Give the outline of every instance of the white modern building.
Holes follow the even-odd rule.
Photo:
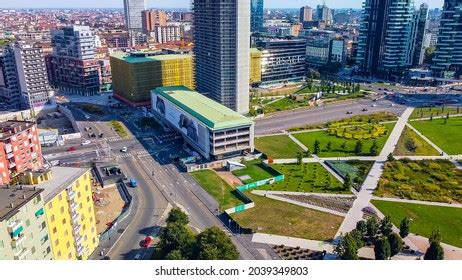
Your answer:
[[[130,31],[133,31],[142,32],[142,11],[147,9],[146,8],[146,0],[124,0],[124,8],[126,28]]]
[[[250,37],[250,0],[193,0],[193,10],[194,14],[193,25],[196,83],[197,90],[227,107],[240,113],[247,113],[249,109]]]

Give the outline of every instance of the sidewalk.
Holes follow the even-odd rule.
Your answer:
[[[373,195],[372,200],[376,200],[394,202],[402,203],[417,204],[435,206],[449,207],[458,208],[462,208],[462,204],[452,204],[436,202],[422,201],[416,200],[402,199],[398,198],[394,198],[378,197],[374,196]]]
[[[325,250],[329,253],[333,252],[334,249],[334,245],[330,243],[322,241],[312,240],[297,238],[269,234],[259,233],[255,233],[252,237],[252,242],[269,244],[272,245],[284,245],[292,248],[299,247],[303,249],[307,249],[315,251],[321,251]]]

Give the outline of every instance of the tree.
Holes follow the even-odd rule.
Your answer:
[[[358,250],[359,250],[357,241],[354,235],[350,233],[348,233],[342,237],[340,242],[335,246],[334,251],[338,258],[342,260],[357,260],[358,258]]]
[[[444,258],[444,251],[440,243],[442,239],[442,236],[439,230],[434,230],[429,238],[430,245],[425,254],[424,257],[425,260],[443,260]]]
[[[177,222],[178,223],[168,223],[166,228],[162,232],[159,239],[159,243],[160,257],[165,258],[173,251],[178,250],[181,254],[182,257],[188,259],[191,255],[192,251],[192,247],[195,241],[194,235],[191,230],[181,223]]]
[[[370,154],[373,156],[377,156],[378,154],[378,150],[379,148],[376,140],[374,140],[372,145],[370,149]]]
[[[314,154],[319,154],[320,152],[320,142],[319,140],[315,140],[314,145]]]
[[[189,223],[189,219],[186,213],[184,213],[181,209],[177,208],[173,208],[169,213],[167,220],[166,219],[167,224],[176,223],[178,223],[182,225],[186,225]]]
[[[387,160],[390,161],[394,161],[395,159],[392,153],[391,153],[387,156]]]
[[[361,233],[362,237],[363,236],[366,234],[367,230],[366,222],[363,220],[361,220],[357,222],[356,226],[356,230]]]
[[[354,152],[356,155],[360,155],[362,152],[363,145],[361,141],[358,140],[356,143],[354,150]]]
[[[366,220],[366,231],[368,236],[373,237],[377,234],[379,227],[379,223],[376,217],[372,216]]]
[[[346,189],[349,189],[351,186],[351,177],[349,173],[347,173],[344,179],[343,187]]]
[[[347,148],[347,144],[345,140],[341,145],[342,150],[346,150]]]
[[[331,151],[332,147],[332,143],[330,140],[327,144],[326,149],[329,151]]]
[[[400,252],[402,252],[401,251],[403,247],[403,242],[401,238],[398,234],[394,233],[393,233],[388,236],[388,240],[390,245],[391,252],[391,256],[394,256]]]
[[[380,225],[380,229],[383,235],[388,236],[394,231],[392,231],[393,225],[391,221],[391,217],[388,215],[386,216],[385,216],[383,220],[382,220]]]
[[[168,255],[164,258],[167,260],[185,260],[185,259],[182,254],[181,251],[177,250],[174,250],[167,254]]]
[[[220,229],[217,227],[213,227],[207,229],[198,235],[194,251],[194,259],[201,260],[237,260],[239,257],[239,253],[229,237]]]
[[[386,260],[390,259],[391,255],[391,251],[390,244],[387,238],[386,237],[382,237],[384,238],[377,239],[374,245],[374,249],[375,257],[376,260]]]
[[[312,156],[311,152],[309,148],[308,147],[306,151],[304,151],[304,157],[309,158]]]
[[[409,235],[410,231],[410,226],[411,220],[407,217],[406,217],[401,221],[400,226],[400,230],[399,234],[402,238],[406,238]]]
[[[432,64],[432,63],[435,53],[436,48],[434,47],[430,47],[426,49],[425,50],[424,59],[424,63],[427,64]]]
[[[303,154],[300,152],[298,152],[297,155],[297,162],[299,165],[303,165]]]

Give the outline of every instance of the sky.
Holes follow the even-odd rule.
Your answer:
[[[43,0],[0,0],[0,7],[17,8],[117,8],[123,6],[123,0]],[[298,8],[305,5],[308,5],[313,7],[323,2],[323,0],[287,0],[283,1],[279,0],[265,0],[265,8]],[[186,8],[190,7],[190,0],[147,0],[148,7],[167,8]],[[326,4],[332,8],[360,8],[361,6],[362,0],[325,0]],[[441,8],[444,0],[415,0],[416,6],[424,2],[428,3],[431,8]]]

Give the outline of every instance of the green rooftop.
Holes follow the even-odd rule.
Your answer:
[[[241,126],[252,125],[253,123],[251,120],[236,112],[207,97],[184,86],[177,86],[173,87],[161,87],[156,89],[153,93],[160,95],[174,104],[189,114],[194,117],[204,125],[212,130],[218,130]]]
[[[142,52],[130,54],[131,53],[120,52],[116,52],[111,56],[119,60],[123,60],[129,63],[139,63],[157,61],[163,61],[179,59],[191,59],[193,55],[189,54],[177,54],[161,55],[163,54],[147,56],[146,57],[147,53],[142,53]]]

